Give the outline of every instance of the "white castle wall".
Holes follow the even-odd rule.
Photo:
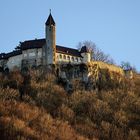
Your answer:
[[[56,53],[56,59],[57,57],[56,62],[57,63],[61,64],[62,63],[66,63],[79,64],[82,62],[82,58],[80,57],[73,56],[65,54],[60,53]]]
[[[27,59],[36,58],[41,58],[42,56],[42,48],[38,48],[40,49],[30,49],[22,51],[23,57],[23,59]]]
[[[37,66],[42,65],[42,59],[43,53],[42,48],[38,48],[36,49],[32,49],[24,50],[22,53],[23,60],[29,61],[28,62],[30,66],[36,65]]]
[[[83,57],[83,63],[87,63],[91,61],[91,57],[90,53],[81,53],[81,54]]]
[[[14,68],[15,67],[21,68],[22,54],[21,55],[17,55],[9,58],[7,62],[7,66],[10,70]]]

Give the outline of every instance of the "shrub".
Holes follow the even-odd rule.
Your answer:
[[[74,139],[72,140],[98,139],[102,139],[106,140],[110,139],[117,140],[131,139],[138,140],[140,137],[140,108],[139,91],[140,80],[139,76],[133,81],[134,85],[129,84],[125,82],[125,78],[121,80],[122,84],[119,88],[117,84],[110,80],[115,88],[109,88],[108,89],[109,85],[105,85],[101,91],[96,91],[92,90],[86,91],[84,87],[81,88],[81,84],[79,81],[75,81],[72,83],[79,84],[74,86],[74,90],[73,94],[68,96],[64,88],[56,83],[56,77],[51,74],[46,74],[44,70],[30,70],[31,80],[31,94],[25,95],[22,101],[19,100],[19,93],[18,88],[13,89],[13,87],[6,83],[10,81],[14,81],[18,82],[22,81],[19,71],[15,71],[11,72],[7,75],[1,75],[0,80],[0,139],[33,139],[33,140],[44,139],[54,140],[55,139],[67,140]],[[5,84],[9,86],[4,87],[1,85]],[[107,76],[102,78],[107,79]]]
[[[68,121],[71,123],[75,122],[74,121],[75,114],[73,110],[67,106],[63,104],[59,107],[58,112],[58,114],[59,118],[63,120]]]

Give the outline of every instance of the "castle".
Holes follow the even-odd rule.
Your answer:
[[[13,69],[15,66],[19,68],[29,65],[31,67],[43,65],[43,66],[47,65],[58,64],[66,64],[68,63],[77,64],[90,62],[90,53],[87,47],[85,46],[82,47],[80,51],[76,49],[66,47],[58,45],[56,45],[56,25],[51,13],[50,14],[45,24],[45,38],[43,39],[28,40],[28,41],[21,42],[19,46],[13,52],[7,53],[8,54],[2,53],[0,56],[0,65],[6,68],[7,66],[10,70]]]
[[[81,77],[85,80],[83,81],[88,81],[90,77],[93,77],[97,82],[100,77],[101,73],[99,71],[103,70],[107,70],[110,72],[114,73],[114,72],[122,76],[126,75],[125,74],[123,70],[119,67],[114,65],[110,65],[102,62],[97,62],[93,60],[91,60],[91,54],[89,50],[86,46],[83,46],[80,50],[72,48],[65,47],[60,45],[56,45],[56,25],[51,13],[50,11],[49,17],[45,23],[45,38],[41,39],[28,40],[20,43],[20,45],[13,51],[9,53],[1,53],[0,56],[0,66],[4,68],[8,68],[10,70],[14,69],[15,67],[21,69],[25,67],[30,67],[30,68],[34,67],[45,66],[50,67],[55,66],[55,70],[57,71],[58,75],[60,75],[63,77],[67,77],[68,79],[73,78]],[[86,65],[86,69],[85,66],[83,66],[81,71],[81,65],[85,64],[83,65]],[[85,69],[84,74],[83,73],[83,69]]]

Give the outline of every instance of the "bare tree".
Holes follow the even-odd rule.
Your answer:
[[[114,60],[107,54],[106,54],[100,49],[96,46],[94,42],[90,41],[85,41],[83,42],[79,42],[77,46],[78,49],[80,50],[82,46],[87,46],[89,49],[91,53],[91,59],[97,61],[101,61],[111,64],[115,64]]]
[[[122,61],[120,67],[124,69],[125,70],[131,70],[135,72],[137,72],[137,71],[136,69],[134,65],[133,67],[130,63],[130,62],[127,61],[127,62]]]

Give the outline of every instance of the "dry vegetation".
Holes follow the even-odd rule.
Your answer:
[[[14,83],[20,83],[21,79],[20,73],[17,71],[12,73],[7,76],[0,75],[0,139],[5,140],[70,140],[84,140],[88,139],[95,140],[99,139],[110,140],[140,140],[140,76],[136,75],[131,88],[126,84],[123,90],[118,88],[111,90],[103,90],[99,92],[95,91],[85,91],[83,88],[79,90],[77,85],[75,82],[76,87],[72,95],[67,95],[63,87],[59,86],[56,82],[55,76],[48,74],[50,75],[34,70],[30,71],[31,77],[31,89],[29,94],[23,96],[23,102],[19,98],[18,84]]]

